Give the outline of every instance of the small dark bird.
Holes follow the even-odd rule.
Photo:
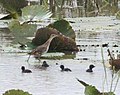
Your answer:
[[[72,70],[68,68],[64,68],[64,65],[60,65],[61,71],[70,71],[71,73]]]
[[[58,65],[58,63],[55,64]]]
[[[26,46],[26,45],[20,42],[17,42],[21,45],[18,47],[23,48],[27,47]]]
[[[115,44],[114,46],[113,44],[113,47],[117,47],[119,46]]]
[[[49,66],[46,61],[43,61],[42,67],[49,67]]]
[[[105,44],[107,43],[103,44],[102,43],[102,47],[108,47],[108,44],[110,43]]]
[[[96,45],[91,45],[93,47]]]
[[[99,45],[96,45],[96,47],[99,47]]]
[[[32,73],[32,71],[27,69],[24,68],[26,67],[22,66],[21,69],[22,69],[22,73]]]
[[[88,72],[93,72],[93,70],[92,70],[95,66],[94,65],[90,65],[89,67],[90,68],[85,71]]]

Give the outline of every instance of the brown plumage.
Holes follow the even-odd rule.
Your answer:
[[[48,52],[50,44],[53,39],[59,35],[53,34],[51,34],[49,39],[43,44],[37,47],[30,52],[29,55],[34,55],[34,57],[38,59],[39,61],[41,56],[41,55]],[[27,61],[29,61],[30,56],[29,56]]]

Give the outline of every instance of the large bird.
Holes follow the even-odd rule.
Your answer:
[[[50,44],[53,39],[59,35],[53,34],[51,34],[49,39],[43,44],[37,47],[30,52],[29,55],[27,62],[28,62],[31,55],[35,55],[33,56],[38,59],[40,62],[40,59],[41,55],[48,52]]]

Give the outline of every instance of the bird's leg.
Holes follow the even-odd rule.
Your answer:
[[[31,55],[30,54],[27,60],[28,63],[29,60]]]
[[[41,62],[41,58],[40,60],[41,54],[37,53],[34,55],[35,59],[39,60],[39,62]]]
[[[40,57],[38,59],[40,64],[41,60]]]

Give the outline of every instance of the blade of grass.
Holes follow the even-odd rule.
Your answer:
[[[107,73],[105,65],[104,57],[103,52],[103,48],[101,46],[101,51],[102,61],[104,69],[104,78],[105,76],[103,83],[103,93],[104,91],[104,87],[106,81],[107,87],[108,90],[108,84],[107,77]]]
[[[120,70],[116,73],[118,74],[117,79],[115,85],[113,92],[115,92],[116,89],[120,78]]]

